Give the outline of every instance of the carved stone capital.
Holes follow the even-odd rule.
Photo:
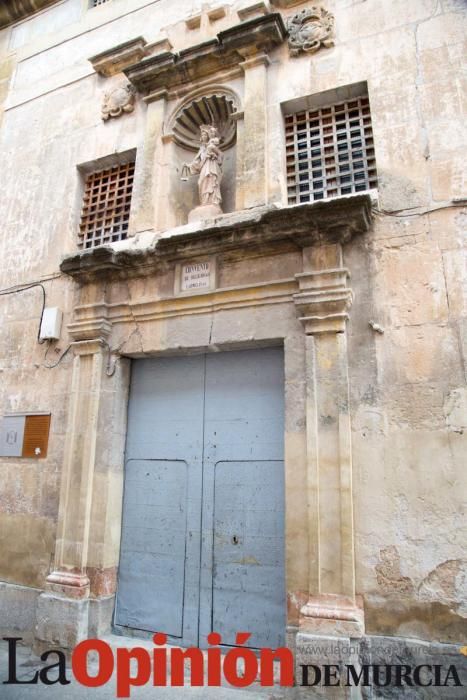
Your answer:
[[[147,104],[161,100],[168,101],[168,92],[165,88],[160,90],[157,90],[143,97],[143,101]]]
[[[86,343],[105,343],[110,335],[112,329],[112,325],[104,316],[98,316],[93,318],[81,319],[76,320],[67,326],[68,332],[75,342],[73,347],[78,347],[79,344],[86,348]]]
[[[346,284],[350,274],[346,268],[339,268],[312,272],[305,272],[294,275],[298,282],[300,291],[293,296],[300,319],[304,326],[306,334],[336,333],[345,331],[345,324],[348,319],[348,311],[351,306],[353,298],[352,290]]]
[[[247,58],[239,64],[243,71],[247,71],[248,69],[253,68],[260,65],[268,66],[270,64],[270,60],[268,56],[263,51],[252,56]]]
[[[93,355],[97,353],[102,352],[107,346],[107,342],[100,338],[98,339],[80,341],[72,343],[72,348],[75,356],[80,356]]]

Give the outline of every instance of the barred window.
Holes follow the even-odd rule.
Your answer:
[[[368,97],[361,97],[329,106],[299,112],[285,116],[288,203],[292,204],[313,201],[367,190],[377,186],[377,178],[370,109]]]
[[[135,161],[115,165],[107,169],[92,173],[86,176],[79,236],[79,247],[89,248],[126,239],[127,235],[134,175]]]

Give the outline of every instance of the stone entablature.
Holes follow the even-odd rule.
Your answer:
[[[178,52],[168,51],[146,59],[124,70],[131,83],[142,93],[173,89],[187,83],[193,83],[225,70],[237,68],[244,59],[255,54],[270,51],[285,41],[287,32],[282,16],[278,13],[271,13],[236,25],[219,33],[215,38]]]
[[[168,259],[213,254],[232,249],[245,249],[287,244],[296,249],[316,245],[346,243],[355,236],[368,230],[371,223],[371,198],[369,194],[361,194],[287,207],[269,206],[221,216],[215,221],[184,226],[166,232],[151,245],[141,248],[128,241],[126,247],[115,249],[109,246],[98,247],[65,257],[60,266],[61,271],[77,279],[99,276],[125,273],[132,276],[136,274],[154,274],[158,263],[165,264]]]

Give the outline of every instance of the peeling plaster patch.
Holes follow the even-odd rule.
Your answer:
[[[410,578],[402,576],[400,568],[400,556],[396,547],[392,545],[380,550],[380,563],[375,568],[378,583],[382,590],[386,592],[397,592],[403,594],[412,593],[414,587]]]
[[[462,433],[467,426],[467,388],[459,388],[453,390],[448,394],[444,403],[444,413],[447,426],[455,432]]]
[[[467,561],[457,559],[446,561],[439,565],[428,574],[419,585],[418,592],[420,600],[437,602],[457,606],[462,599],[463,593],[466,589],[467,579]],[[467,616],[467,609],[464,614]]]
[[[424,205],[426,200],[426,196],[424,192],[420,192],[417,187],[411,179],[405,175],[402,169],[398,172],[394,171],[390,172],[382,168],[378,168],[378,183],[381,199],[384,205],[384,209],[396,211]]]

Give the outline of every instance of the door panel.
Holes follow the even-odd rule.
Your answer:
[[[283,463],[279,461],[261,462],[218,462],[215,467],[213,567],[213,608],[212,623],[214,631],[222,631],[223,644],[234,645],[237,631],[248,631],[253,634],[247,645],[255,647],[276,647],[284,644],[285,619],[284,604],[285,597],[284,582],[284,514],[282,500],[283,488]]]
[[[212,630],[222,633],[224,644],[235,645],[235,631],[248,631],[253,634],[248,643],[254,647],[283,644],[285,636],[284,519],[284,478],[283,474],[284,396],[283,351],[278,348],[266,348],[259,350],[220,353],[206,356],[206,364],[203,499],[203,528],[202,535],[200,637],[204,639]],[[234,536],[239,538],[238,544],[231,544]]]
[[[284,476],[283,459],[284,403],[283,350],[267,348],[259,350],[218,353],[202,356],[139,360],[133,363],[129,408],[121,554],[115,623],[124,627],[165,632],[179,645],[206,645],[206,636],[213,630],[221,633],[224,644],[234,645],[236,631],[251,631],[250,647],[283,645],[285,630],[284,540]]]
[[[120,626],[153,631],[164,631],[174,638],[173,643],[198,645],[200,535],[202,470],[205,356],[191,356],[141,360],[133,362],[128,416],[122,538],[115,622]],[[138,550],[144,547],[150,550],[143,555]],[[146,501],[152,502],[148,511]]]
[[[185,572],[187,463],[182,461],[130,460],[126,463],[125,527],[122,534],[117,623],[130,627],[151,631],[157,630],[176,637],[182,637]]]

